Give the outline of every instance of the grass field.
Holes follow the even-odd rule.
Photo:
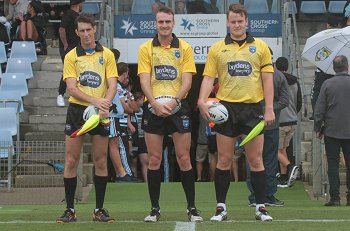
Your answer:
[[[53,221],[64,211],[64,205],[20,205],[0,206],[0,230],[9,230],[13,231],[22,230],[75,230],[79,231],[98,230],[142,230],[146,231],[175,230],[195,230],[199,231],[210,230],[285,230],[350,230],[349,208],[344,205],[340,207],[323,207],[323,201],[310,200],[301,183],[299,181],[293,188],[279,189],[277,197],[287,204],[283,207],[269,207],[269,211],[274,218],[274,222],[256,222],[254,216],[255,209],[247,206],[247,200],[248,192],[244,183],[232,183],[227,197],[228,213],[228,222],[212,223],[208,221],[212,215],[216,205],[214,188],[212,183],[196,183],[197,194],[196,198],[197,206],[206,222],[196,224],[187,222],[185,197],[180,183],[174,183],[162,184],[161,193],[161,218],[159,222],[154,224],[144,223],[143,219],[150,209],[150,203],[148,197],[147,185],[143,183],[135,184],[108,184],[105,206],[117,221],[111,224],[94,224],[91,220],[91,214],[94,207],[94,194],[93,189],[87,202],[76,204],[78,221],[73,224],[58,225]]]

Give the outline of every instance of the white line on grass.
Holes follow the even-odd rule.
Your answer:
[[[304,222],[309,223],[322,222],[326,223],[345,222],[350,222],[350,219],[341,219],[337,220],[325,219],[292,219],[288,220],[274,220],[271,222],[277,222],[281,223],[286,222]],[[175,230],[195,230],[195,225],[197,223],[191,222],[190,222],[168,221],[158,221],[157,223],[163,224],[176,223],[176,225]],[[0,224],[53,224],[56,222],[54,221],[34,221],[14,220],[12,221],[0,221]],[[231,223],[229,222],[236,223],[259,223],[262,221],[250,220],[228,220],[221,223]],[[139,223],[148,224],[143,221],[128,220],[120,221],[119,222],[118,220],[113,223],[135,223],[133,224]],[[92,221],[78,221],[74,223],[82,224],[92,223],[95,223]],[[176,229],[177,226],[182,227],[182,226],[187,228],[185,229]],[[209,221],[203,221],[205,222],[200,222],[203,223],[213,223]],[[194,228],[192,229],[191,229],[192,225]]]
[[[195,231],[195,226],[197,225],[193,222],[176,222],[175,228],[174,231]]]

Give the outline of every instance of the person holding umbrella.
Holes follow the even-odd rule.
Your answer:
[[[217,167],[215,171],[214,182],[216,193],[217,205],[215,215],[209,220],[219,222],[227,219],[226,198],[231,178],[230,171],[235,144],[238,136],[242,135],[246,135],[263,119],[266,125],[274,124],[275,116],[273,109],[273,99],[274,95],[273,82],[273,68],[271,55],[268,47],[265,42],[257,38],[252,37],[246,30],[248,23],[247,11],[242,4],[231,4],[227,12],[227,25],[230,31],[226,38],[213,45],[210,49],[204,71],[204,77],[201,86],[198,105],[202,115],[207,121],[211,120],[208,112],[209,106],[206,102],[209,95],[216,76],[218,76],[219,89],[217,97],[220,101],[227,109],[229,113],[228,119],[225,123],[216,125],[218,153],[218,160]],[[255,216],[257,220],[266,221],[272,221],[272,218],[265,208],[265,169],[263,164],[262,155],[264,138],[262,133],[251,140],[245,145],[246,155],[251,171],[251,175],[252,187],[255,193],[256,203],[256,209]],[[265,110],[262,109],[261,100],[265,100]]]
[[[324,140],[328,165],[328,171],[330,200],[324,206],[339,206],[340,204],[339,187],[340,189],[339,169],[340,147],[343,151],[346,166],[347,206],[350,206],[350,134],[350,109],[348,105],[348,100],[350,96],[350,75],[348,74],[349,66],[347,58],[342,55],[334,57],[333,64],[333,68],[336,74],[333,78],[326,80],[322,86],[315,108],[314,119],[314,130],[316,133],[317,137],[321,139],[324,135]]]

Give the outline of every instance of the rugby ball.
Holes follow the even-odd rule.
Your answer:
[[[216,124],[221,124],[227,121],[228,119],[228,112],[225,106],[220,103],[221,102],[209,100],[206,102],[210,105],[213,105],[213,107],[210,107],[208,113],[209,111],[210,120]]]
[[[168,102],[173,99],[174,99],[174,96],[164,95],[159,96],[155,97],[155,100],[158,102],[162,104],[164,104]],[[171,114],[176,114],[174,113],[178,112],[181,107],[181,102],[172,110]],[[148,104],[148,108],[154,115],[155,113],[155,112],[151,105],[152,104]]]
[[[83,120],[86,121],[93,115],[97,114],[99,113],[99,109],[93,105],[88,106],[84,111],[83,114]]]

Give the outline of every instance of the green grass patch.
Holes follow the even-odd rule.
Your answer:
[[[114,229],[123,230],[143,230],[147,231],[174,230],[177,221],[187,221],[185,196],[180,183],[172,183],[162,184],[160,204],[161,208],[161,221],[155,224],[147,224],[143,222],[144,217],[148,214],[150,207],[147,184],[143,183],[123,183],[118,184],[108,184],[105,206],[116,220],[114,224],[94,224],[91,217],[95,202],[94,190],[92,190],[86,203],[76,203],[78,222],[74,224],[68,224],[58,225],[54,223],[56,218],[64,211],[64,204],[60,205],[12,205],[0,206],[0,230],[48,230],[52,231],[65,229],[81,231]],[[258,225],[259,230],[329,230],[335,227],[339,230],[347,230],[350,224],[349,214],[350,208],[344,205],[339,207],[323,207],[323,201],[310,200],[300,181],[293,188],[280,189],[276,195],[277,198],[284,201],[286,205],[282,207],[268,207],[269,211],[274,218],[274,222],[258,222],[254,220],[255,209],[248,206],[248,191],[244,182],[240,183],[232,183],[227,198],[228,217],[229,222],[213,223],[207,222],[213,214],[216,206],[214,187],[213,183],[196,183],[196,204],[206,222],[196,225],[196,231],[213,230],[256,230]]]

